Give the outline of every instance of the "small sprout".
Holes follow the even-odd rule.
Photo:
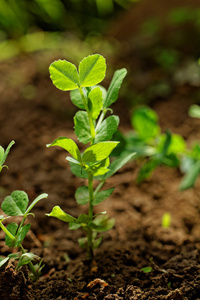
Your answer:
[[[1,145],[0,148],[0,172],[2,171],[3,167],[9,168],[5,165],[4,164],[4,163],[7,157],[10,150],[10,149],[15,142],[13,141],[12,140],[8,146],[7,147],[5,151]]]
[[[144,267],[140,270],[143,271],[144,273],[148,273],[152,272],[153,268],[152,270],[152,267],[148,266],[149,267]]]
[[[167,285],[170,289],[171,288],[171,284],[172,285],[170,281]]]
[[[8,261],[9,259],[13,258],[18,261],[17,269],[24,265],[28,265],[30,270],[30,278],[34,281],[38,279],[41,273],[42,267],[43,269],[42,261],[39,257],[32,253],[27,251],[23,248],[22,243],[29,230],[31,225],[29,224],[24,225],[25,222],[28,216],[33,214],[29,213],[36,203],[42,199],[47,198],[48,194],[42,194],[39,196],[28,206],[29,200],[27,194],[23,191],[16,190],[6,197],[5,198],[0,207],[7,216],[8,217],[0,216],[0,227],[5,233],[5,243],[8,247],[20,249],[20,252],[14,254],[10,254],[4,259],[0,257],[0,267],[4,266]],[[3,221],[8,218],[12,217],[17,215],[23,219],[19,225],[13,222],[8,224],[6,228],[3,224]],[[33,265],[33,261],[37,261],[39,262]]]
[[[162,227],[165,228],[169,228],[171,224],[171,214],[167,212],[163,214],[162,219]]]

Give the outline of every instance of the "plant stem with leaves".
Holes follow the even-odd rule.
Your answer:
[[[55,206],[48,215],[69,223],[69,228],[73,230],[81,228],[87,232],[86,237],[79,239],[79,244],[87,249],[87,256],[88,260],[93,260],[93,250],[100,245],[102,238],[99,234],[110,229],[114,226],[114,219],[109,219],[105,211],[94,216],[94,207],[110,196],[115,188],[101,190],[106,180],[116,172],[126,163],[132,158],[134,154],[115,160],[111,163],[109,157],[113,150],[120,143],[112,140],[113,135],[117,130],[119,122],[119,117],[114,115],[106,117],[107,112],[112,110],[108,107],[117,100],[119,90],[123,80],[127,73],[126,68],[116,71],[107,92],[99,83],[105,78],[106,68],[105,58],[99,54],[95,54],[85,58],[80,62],[78,70],[75,65],[65,60],[60,60],[53,62],[50,66],[50,76],[55,86],[64,91],[71,91],[70,96],[72,103],[80,109],[74,116],[74,123],[75,133],[79,141],[85,145],[90,144],[82,154],[76,143],[72,140],[66,137],[59,137],[46,147],[58,146],[69,152],[70,156],[66,158],[70,163],[71,170],[74,175],[88,180],[88,186],[81,186],[76,190],[75,197],[77,203],[83,205],[88,204],[88,214],[82,214],[77,218],[73,217],[62,210],[59,206]],[[95,190],[94,189],[95,181],[100,181]]]
[[[5,243],[8,247],[15,248],[20,248],[21,252],[10,254],[5,258],[0,257],[0,267],[4,266],[8,261],[9,259],[13,258],[16,260],[18,260],[17,269],[24,265],[28,265],[30,270],[30,276],[33,281],[36,281],[39,277],[41,273],[42,268],[43,268],[42,264],[42,260],[32,253],[24,249],[22,243],[25,237],[29,230],[31,225],[29,224],[24,225],[26,218],[30,215],[34,215],[30,212],[36,203],[37,204],[42,198],[47,198],[48,194],[42,194],[39,196],[28,206],[29,199],[27,194],[23,191],[18,191],[18,190],[11,193],[11,195],[7,196],[2,203],[1,207],[3,211],[7,216],[1,215],[0,218],[0,228],[6,233],[5,239]],[[15,216],[22,217],[22,221],[19,225],[13,222],[8,224],[6,228],[2,222],[9,218]],[[40,260],[40,262],[35,264],[31,262],[36,260]]]

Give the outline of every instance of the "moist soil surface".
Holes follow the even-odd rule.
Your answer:
[[[134,160],[130,162],[107,181],[106,188],[115,187],[113,194],[107,200],[95,207],[95,214],[106,210],[110,217],[115,217],[115,227],[105,234],[101,246],[95,250],[95,258],[92,264],[88,264],[84,250],[79,247],[77,240],[85,234],[81,231],[70,231],[67,224],[56,219],[45,216],[55,205],[59,205],[66,212],[76,217],[82,213],[87,213],[87,206],[78,206],[73,198],[76,188],[85,183],[84,179],[75,178],[65,158],[66,152],[56,148],[46,148],[46,144],[50,143],[59,136],[66,136],[76,140],[73,130],[73,116],[76,110],[70,102],[68,94],[57,90],[52,84],[46,70],[52,58],[41,65],[41,54],[24,56],[2,63],[0,77],[1,111],[0,115],[1,137],[1,146],[6,147],[11,140],[16,140],[5,163],[10,167],[1,172],[1,203],[4,197],[14,190],[23,190],[27,192],[31,201],[41,193],[49,193],[48,199],[41,200],[34,208],[35,218],[29,217],[31,230],[24,242],[24,247],[43,258],[45,266],[40,279],[35,284],[29,280],[26,266],[17,272],[13,260],[0,272],[0,298],[4,300],[57,299],[61,300],[94,299],[132,299],[136,300],[147,299],[179,300],[184,299],[200,299],[200,181],[198,180],[194,188],[184,191],[179,191],[179,186],[182,176],[180,170],[160,166],[148,180],[139,185],[135,182],[140,164]],[[195,87],[185,84],[173,87],[173,91],[167,99],[156,98],[150,105],[158,114],[162,130],[169,128],[172,132],[181,134],[189,145],[200,138],[200,120],[188,117],[188,109],[194,101],[191,96],[199,90]],[[131,130],[130,120],[131,110],[121,97],[113,107],[114,112],[121,117],[120,130],[124,132]],[[6,256],[11,250],[4,245],[4,233],[0,231],[0,256]],[[171,214],[171,224],[168,229],[161,226],[162,216],[167,212]],[[152,267],[152,271],[148,273],[140,270],[145,267]]]

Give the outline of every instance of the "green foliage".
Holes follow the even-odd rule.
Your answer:
[[[195,105],[191,105],[189,111],[189,116],[195,118],[200,118],[200,109],[199,105],[193,104]]]
[[[136,108],[131,117],[131,122],[134,130],[126,136],[123,136],[124,142],[124,146],[121,151],[120,155],[126,155],[131,152],[136,154],[136,158],[142,162],[137,178],[137,183],[140,183],[150,177],[158,166],[163,165],[170,167],[178,167],[180,164],[180,160],[184,152],[186,147],[184,139],[179,135],[173,134],[167,129],[165,133],[161,133],[161,129],[158,123],[158,117],[155,111],[146,106]]]
[[[37,280],[39,278],[41,271],[43,267],[40,263],[38,269],[38,265],[33,265],[32,261],[34,261],[36,257],[33,253],[29,253],[23,248],[22,243],[28,232],[30,228],[30,224],[24,224],[28,215],[34,215],[30,212],[34,206],[42,199],[47,198],[48,195],[44,193],[39,196],[28,206],[29,200],[27,194],[23,191],[16,190],[6,197],[5,198],[0,207],[7,216],[1,215],[0,218],[0,228],[6,233],[5,239],[5,243],[8,247],[15,248],[20,248],[21,253],[11,254],[7,256],[9,257],[4,258],[0,258],[0,267],[4,266],[11,257],[18,261],[17,269],[26,264],[29,266],[31,273],[31,277],[33,281]],[[14,216],[18,216],[22,217],[22,221],[19,225],[15,222],[9,223],[6,228],[3,224],[3,221]]]
[[[91,144],[81,153],[76,143],[69,139],[64,137],[58,138],[46,147],[58,146],[69,152],[71,156],[66,158],[70,163],[72,173],[79,177],[88,179],[88,186],[82,186],[78,188],[75,194],[75,198],[78,204],[83,205],[88,205],[88,215],[83,214],[76,218],[64,212],[59,206],[55,206],[49,214],[47,215],[69,223],[69,228],[74,230],[80,228],[84,229],[87,233],[87,237],[80,239],[80,245],[87,247],[87,257],[91,260],[93,256],[93,250],[99,246],[103,236],[98,237],[98,233],[108,230],[114,226],[114,219],[108,219],[104,211],[97,216],[93,213],[94,206],[99,204],[111,195],[114,189],[102,190],[105,180],[116,172],[133,157],[133,153],[127,156],[116,160],[110,164],[109,156],[119,143],[118,141],[110,141],[117,130],[119,122],[119,117],[114,115],[106,117],[107,112],[113,111],[108,107],[117,100],[119,90],[123,80],[127,73],[126,68],[116,71],[107,92],[103,87],[97,85],[105,78],[106,66],[105,59],[99,54],[87,56],[79,64],[78,73],[75,66],[68,62],[64,61],[56,61],[50,65],[50,75],[53,82],[56,87],[62,90],[72,90],[70,96],[72,103],[80,109],[74,116],[74,129],[80,143],[87,144]],[[100,181],[94,191],[94,179]]]
[[[58,60],[51,64],[49,68],[50,74],[51,79],[54,85],[61,90],[65,91],[70,90],[77,89],[78,87],[79,81],[79,77],[77,71],[76,66],[64,60]]]
[[[183,190],[190,188],[194,186],[197,179],[200,174],[200,144],[195,144],[192,148],[192,149],[187,151],[186,153],[182,158],[180,167],[182,172],[186,174],[185,175],[182,180],[180,185],[180,189]]]

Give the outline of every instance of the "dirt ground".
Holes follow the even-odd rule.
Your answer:
[[[79,248],[77,239],[83,235],[82,231],[70,231],[67,224],[53,218],[49,218],[44,214],[50,212],[53,206],[58,205],[66,212],[76,217],[81,213],[87,213],[87,205],[79,207],[73,198],[76,188],[83,184],[85,180],[74,177],[66,160],[66,152],[58,149],[47,149],[46,145],[59,136],[66,136],[76,140],[73,130],[72,118],[76,110],[70,102],[68,94],[57,90],[52,84],[48,75],[48,66],[52,61],[52,56],[41,62],[41,54],[26,55],[1,63],[0,80],[0,123],[1,133],[0,144],[5,148],[11,140],[15,140],[6,163],[10,170],[3,169],[1,176],[0,201],[15,189],[27,191],[31,201],[41,193],[49,193],[49,198],[39,202],[34,210],[35,218],[30,217],[31,231],[24,242],[24,247],[30,250],[44,259],[45,266],[41,277],[35,284],[29,281],[26,268],[16,273],[12,260],[0,274],[0,299],[5,300],[56,299],[60,300],[95,299],[127,299],[200,300],[200,180],[198,180],[194,188],[180,192],[178,188],[182,177],[180,170],[160,166],[150,179],[137,186],[135,181],[139,166],[135,161],[130,162],[107,181],[106,187],[116,187],[114,193],[106,200],[95,208],[95,213],[106,210],[110,217],[115,217],[115,227],[104,235],[103,243],[95,252],[95,260],[92,266],[87,263],[84,250]],[[196,102],[200,87],[187,83],[173,85],[171,92],[167,97],[155,96],[150,106],[158,113],[161,127],[163,131],[168,128],[175,133],[181,134],[189,144],[200,139],[200,120],[188,117],[188,110],[191,104]],[[122,95],[113,107],[115,113],[121,117],[120,129],[124,132],[131,130],[130,119],[131,112],[130,105]],[[161,226],[162,215],[168,211],[171,215],[171,224],[168,229]],[[0,231],[0,251],[2,257],[11,251],[4,245],[4,234]],[[141,268],[152,266],[152,271],[146,274]],[[133,65],[134,59],[128,51],[127,56]],[[130,75],[128,82],[133,80]],[[154,70],[154,77],[158,75]]]

